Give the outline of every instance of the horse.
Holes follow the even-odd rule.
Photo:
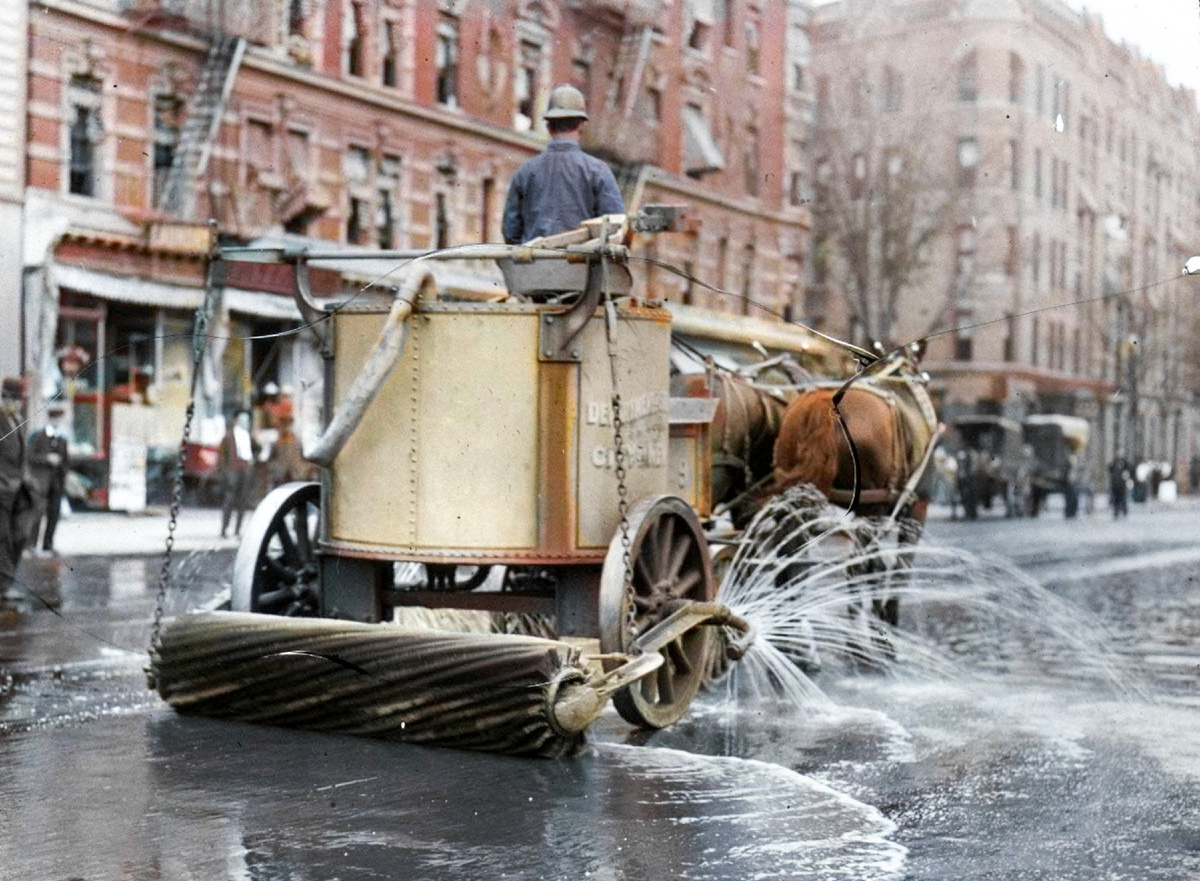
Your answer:
[[[773,496],[796,484],[811,484],[835,504],[843,505],[860,516],[888,523],[894,516],[901,524],[898,538],[900,545],[915,544],[920,538],[928,506],[930,483],[928,466],[939,429],[925,385],[903,374],[861,379],[845,390],[835,408],[838,386],[821,385],[801,391],[787,406],[775,444],[772,481],[765,491]],[[895,595],[873,599],[874,614],[895,627],[898,619],[898,601]],[[902,567],[912,555],[901,553],[898,561]]]
[[[719,401],[710,429],[712,460],[712,504],[732,504],[729,510],[736,526],[744,526],[754,512],[744,501],[751,497],[753,489],[771,478],[774,466],[774,445],[781,426],[786,400],[755,387],[744,377],[721,371],[708,376],[698,375],[681,378],[681,393],[690,396],[713,396]]]

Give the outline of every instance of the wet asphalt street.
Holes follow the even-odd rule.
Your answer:
[[[159,562],[155,556],[26,559],[20,575],[30,594],[0,618],[0,879],[323,879],[658,878],[1183,879],[1200,877],[1200,508],[1143,508],[1117,525],[1104,518],[932,523],[927,545],[1011,558],[1044,586],[1017,592],[1004,583],[969,585],[995,601],[967,611],[941,596],[905,603],[902,624],[941,652],[940,667],[902,656],[888,673],[827,669],[814,678],[826,698],[796,709],[710,695],[680,724],[648,737],[633,732],[612,712],[595,725],[583,754],[561,761],[521,760],[180,717],[147,691],[142,674]],[[233,557],[227,548],[183,554],[169,613],[206,604],[222,591]],[[1055,625],[1031,636],[1007,619],[1039,616]]]

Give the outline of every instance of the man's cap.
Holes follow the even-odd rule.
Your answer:
[[[544,116],[545,120],[564,119],[575,119],[588,120],[589,116],[586,110],[586,102],[584,96],[580,90],[570,85],[561,85],[552,90]]]
[[[21,400],[24,398],[26,385],[24,380],[20,378],[10,377],[4,377],[0,386],[0,398],[7,400]]]

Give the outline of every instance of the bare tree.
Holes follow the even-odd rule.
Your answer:
[[[818,126],[816,141],[817,168],[814,205],[815,253],[819,272],[845,293],[853,334],[888,345],[897,343],[897,322],[907,293],[920,283],[933,259],[937,242],[953,222],[958,187],[951,157],[941,157],[919,130],[891,126],[888,132],[872,115],[843,125],[823,114]],[[941,328],[956,294],[953,288],[945,294],[945,305],[937,309],[925,334]]]

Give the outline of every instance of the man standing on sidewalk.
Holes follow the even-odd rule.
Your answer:
[[[30,541],[36,542],[43,520],[45,524],[42,541],[42,551],[49,554],[54,553],[54,539],[62,505],[68,468],[68,441],[53,422],[64,414],[62,407],[52,405],[49,410],[50,422],[31,437],[28,449],[28,456],[30,473],[36,487],[36,497],[38,516]]]
[[[222,503],[221,537],[225,537],[235,508],[236,514],[235,535],[239,535],[244,511],[247,505],[256,453],[250,432],[249,413],[241,410],[235,417],[226,419],[226,432],[218,449],[218,466],[223,488]]]
[[[21,409],[23,385],[19,379],[4,378],[0,392],[0,601],[9,597],[12,581],[31,530],[33,502],[25,477],[25,446],[23,434]]]

